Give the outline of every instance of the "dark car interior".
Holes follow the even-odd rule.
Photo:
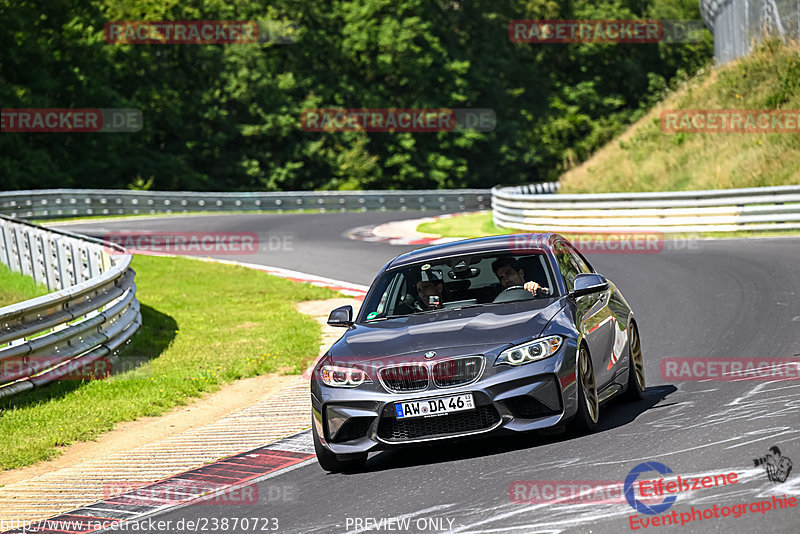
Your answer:
[[[492,269],[492,263],[501,256],[493,255],[450,259],[431,264],[410,267],[388,275],[393,277],[394,282],[388,282],[382,294],[381,303],[376,306],[376,317],[388,315],[403,315],[418,312],[423,309],[422,300],[417,289],[417,282],[421,280],[431,280],[444,285],[441,309],[449,309],[472,305],[494,303],[502,291],[501,284]],[[536,255],[515,256],[524,272],[524,282],[533,281],[553,292],[555,285],[544,255]],[[506,300],[518,300],[522,297],[518,297]]]

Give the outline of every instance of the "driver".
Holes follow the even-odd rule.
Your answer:
[[[535,296],[543,289],[538,283],[531,281],[525,283],[524,276],[524,271],[517,259],[510,257],[505,257],[498,259],[492,263],[492,268],[500,283],[503,290],[516,286],[522,287],[530,292]]]

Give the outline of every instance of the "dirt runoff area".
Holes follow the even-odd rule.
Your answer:
[[[25,481],[43,474],[74,466],[84,461],[130,450],[196,428],[204,426],[275,395],[298,379],[297,375],[285,375],[278,372],[240,380],[224,386],[216,392],[197,399],[187,406],[177,407],[161,416],[144,418],[118,424],[112,431],[102,434],[94,441],[76,443],[62,448],[60,455],[53,459],[22,468],[0,472],[0,486]],[[327,326],[326,322],[329,312],[336,307],[349,304],[357,311],[362,302],[353,298],[339,298],[326,300],[301,302],[296,307],[300,312],[314,317],[322,326],[322,340],[320,354],[342,335],[342,329]]]

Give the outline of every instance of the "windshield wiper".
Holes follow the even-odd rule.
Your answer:
[[[471,304],[450,308],[443,308],[443,310],[459,310],[477,307],[482,307],[493,303],[477,303],[475,304]]]
[[[375,318],[365,320],[364,322],[367,323],[390,319],[400,318],[409,316],[411,314],[401,314],[397,315],[391,315],[380,317],[373,317]]]

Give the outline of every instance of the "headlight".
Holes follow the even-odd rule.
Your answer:
[[[359,369],[342,367],[330,365],[324,365],[320,370],[320,375],[323,382],[327,385],[333,387],[357,387],[366,382],[372,382],[365,372]]]
[[[557,352],[561,345],[563,340],[560,336],[554,335],[521,344],[510,348],[503,351],[497,359],[496,364],[521,365],[544,359],[551,356]]]

